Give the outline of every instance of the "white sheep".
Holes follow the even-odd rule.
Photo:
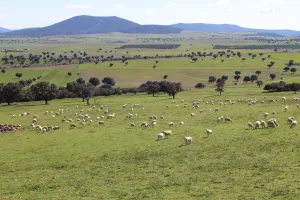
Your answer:
[[[164,120],[164,116],[161,116],[160,119],[163,120]]]
[[[162,131],[162,132],[166,137],[167,139],[169,135],[170,137],[172,135],[172,131],[170,130],[166,130],[168,131]]]
[[[174,122],[171,122],[167,125],[169,125],[169,127],[174,126]]]
[[[261,122],[259,121],[257,121],[255,125],[255,129],[259,129],[261,125]]]
[[[112,114],[107,116],[107,119],[113,119],[115,117],[115,113]]]
[[[213,131],[210,129],[206,129],[207,136],[208,138],[211,134],[212,136]]]
[[[225,122],[231,122],[232,124],[233,120],[232,122],[231,118],[227,117],[225,117]]]
[[[192,137],[190,137],[184,136],[184,141],[186,145],[193,143],[192,142]]]
[[[219,110],[219,108],[215,108],[215,112],[218,112]]]
[[[136,126],[133,122],[132,124],[131,122],[130,127],[135,127]]]
[[[103,122],[105,121],[99,121],[99,126],[102,125],[106,124]]]
[[[292,128],[296,127],[297,123],[296,119],[295,121],[294,119],[291,124],[290,128]]]
[[[148,127],[148,123],[147,122],[143,122],[142,124],[141,122],[141,127],[145,127],[144,128]]]
[[[33,119],[32,122],[33,123],[37,123],[37,119]]]
[[[264,118],[266,118],[270,115],[268,113],[264,113]]]
[[[195,113],[191,113],[191,116],[195,116]]]
[[[180,125],[184,125],[184,122],[182,121],[181,120]]]
[[[290,106],[286,106],[285,108],[285,112],[287,112],[289,107]]]
[[[157,136],[157,141],[159,141],[166,136],[165,135],[164,133],[159,133]]]
[[[289,117],[287,121],[288,123],[292,123],[294,119],[294,117]]]
[[[259,123],[261,123],[261,127],[264,128],[268,127],[267,126],[265,121],[263,120]]]
[[[282,97],[282,99],[285,103],[287,101],[286,97]]]
[[[151,123],[152,128],[154,128],[156,125],[157,124],[156,121]]]
[[[252,129],[254,129],[255,128],[253,124],[250,122],[248,122],[248,127]]]

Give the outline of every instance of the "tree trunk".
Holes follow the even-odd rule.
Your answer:
[[[173,98],[174,100],[175,98],[175,94],[172,94]]]
[[[220,90],[220,95],[221,97],[222,93]]]
[[[45,100],[45,104],[48,105],[48,100]]]
[[[154,96],[155,92],[154,94],[153,92],[153,98]]]
[[[90,105],[89,100],[91,99],[87,98],[89,99],[86,99],[88,107]]]
[[[11,103],[10,102],[10,101],[7,102],[8,104],[9,107]]]
[[[85,100],[84,96],[83,98],[82,96],[82,102],[86,101]]]

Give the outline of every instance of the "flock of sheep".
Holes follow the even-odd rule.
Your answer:
[[[89,125],[97,124],[99,126],[105,125],[104,120],[112,120],[116,117],[115,113],[109,114],[106,104],[101,106],[94,106],[85,110],[81,110],[77,105],[75,109],[59,109],[56,111],[45,111],[44,115],[48,117],[56,118],[60,119],[61,123],[65,123],[69,124],[70,129],[79,128],[83,128]],[[201,100],[195,101],[192,102],[192,106],[190,108],[195,110],[189,114],[192,117],[196,116],[196,110],[199,109],[200,113],[207,112],[213,112],[217,113],[221,109],[217,108],[204,110],[199,108],[201,104],[205,105],[210,105],[214,106],[216,104],[220,106],[228,106],[233,105],[237,103],[241,103],[246,102],[250,106],[260,103],[264,105],[265,101],[260,101],[259,103],[256,99],[240,100],[234,101],[227,99],[225,101],[221,101],[216,103],[213,100],[205,102],[205,103]],[[29,127],[31,130],[35,130],[39,132],[44,133],[51,131],[56,131],[60,130],[60,125],[47,125],[43,126],[38,124],[40,116],[34,115],[30,123]],[[277,120],[273,118],[267,121],[262,120],[255,123],[248,122],[248,127],[251,129],[257,129],[261,128],[263,129],[268,127],[275,128],[279,126]],[[148,117],[148,121],[141,122],[139,127],[144,129],[149,127],[153,128],[157,126],[159,118],[162,122],[166,119],[163,115],[158,118],[155,114]],[[129,103],[122,105],[122,108],[126,110],[129,106],[129,113],[125,115],[125,120],[131,120],[138,117],[138,114],[133,114],[134,111],[140,109],[140,104],[134,104],[130,108]],[[171,130],[167,130],[157,133],[157,141],[167,138],[173,134]],[[233,120],[229,117],[219,116],[221,117],[217,117],[217,123],[228,122],[233,123]],[[291,128],[296,128],[297,122],[294,117],[289,117],[288,122]],[[192,144],[192,136],[184,136],[184,144]],[[102,113],[105,115],[98,117],[93,117],[88,113],[93,111]],[[30,112],[25,112],[18,115],[19,117],[23,117],[30,116]],[[213,133],[212,129],[207,128],[206,132],[208,138]],[[166,124],[171,128],[175,126],[175,123],[171,121]],[[189,106],[183,99],[180,103],[184,104],[183,108],[188,108]],[[136,123],[129,123],[130,127],[136,127]],[[166,105],[166,110],[170,109],[172,105]],[[265,112],[264,116],[265,120],[269,115],[269,114]],[[270,98],[269,103],[275,103],[275,100],[271,99]],[[287,112],[289,108],[287,105],[284,109],[285,112]],[[286,103],[287,99],[284,97],[281,99]],[[182,120],[179,124],[182,126],[185,124]],[[299,101],[298,97],[293,99],[297,102]],[[172,103],[174,104],[177,102],[173,99]],[[275,111],[271,113],[274,115],[277,113]],[[11,116],[16,119],[17,115],[16,115]],[[176,104],[175,109],[180,106]],[[74,116],[74,120],[70,118]],[[143,106],[142,110],[146,109]],[[297,103],[298,109],[300,107]]]

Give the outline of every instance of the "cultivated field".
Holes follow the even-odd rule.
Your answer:
[[[25,68],[5,66],[6,72],[0,74],[0,83],[17,82],[16,73],[22,73],[21,81],[42,76],[38,81],[46,81],[62,86],[81,77],[87,80],[91,77],[113,77],[116,81],[116,87],[136,87],[149,80],[163,80],[163,76],[168,75],[168,81],[182,82],[185,91],[178,93],[174,103],[172,98],[166,94],[149,95],[145,94],[136,94],[105,97],[96,97],[90,100],[90,106],[78,99],[52,100],[47,106],[42,102],[15,103],[10,106],[0,104],[0,124],[20,124],[23,128],[15,132],[0,135],[0,199],[225,199],[299,199],[300,170],[299,147],[300,142],[299,127],[291,128],[287,120],[289,116],[298,120],[300,111],[294,98],[300,96],[291,92],[281,93],[268,93],[254,83],[243,83],[243,77],[254,74],[258,69],[263,72],[258,78],[265,83],[284,81],[288,83],[300,81],[299,73],[283,72],[286,63],[293,59],[296,64],[300,62],[299,54],[296,49],[287,52],[268,50],[240,50],[242,57],[218,58],[206,57],[195,62],[188,58],[129,60],[127,66],[120,62],[112,62],[114,67],[108,67],[110,62],[91,63],[49,66],[42,65]],[[236,44],[266,44],[257,42],[245,41],[241,35],[218,35],[213,40],[211,35],[205,34],[185,33],[171,36],[145,35],[103,35],[84,38],[48,38],[24,40],[22,44],[4,42],[8,48],[29,48],[31,52],[25,53],[38,53],[43,51],[60,52],[75,50],[84,50],[90,55],[100,55],[126,44],[153,43],[154,39],[161,37],[163,44],[167,38],[171,38],[182,45],[178,49],[172,50],[130,49],[104,54],[107,56],[112,54],[116,57],[128,54],[145,56],[181,54],[200,51],[213,52],[219,51],[212,48],[212,44],[230,45],[233,41],[223,37],[233,37]],[[215,90],[215,84],[207,83],[209,76],[221,77],[223,75],[229,76],[222,97]],[[266,121],[276,117],[279,127],[252,130],[247,126],[248,122]],[[38,115],[35,125],[48,126],[60,126],[59,130],[44,133],[30,126],[34,115]],[[158,132],[171,129],[174,134],[168,138],[156,142]],[[148,116],[158,116],[156,127],[140,128],[142,122],[152,123]],[[230,117],[233,122],[216,123],[219,116]],[[235,71],[241,71],[241,78],[236,86],[233,77]],[[202,90],[193,89],[196,83],[204,83],[208,86]],[[185,145],[184,136],[193,137],[192,145]],[[264,53],[253,60],[247,53]],[[207,137],[206,128],[212,129],[213,134]],[[87,115],[85,125],[80,124],[84,119],[79,115]],[[72,120],[79,128],[69,128]],[[198,102],[200,109],[193,108],[193,102]],[[277,78],[272,81],[269,76],[273,72]],[[114,119],[107,119],[107,115],[115,113]],[[18,115],[30,111],[30,115],[21,117]],[[276,64],[269,69],[267,65],[272,61]],[[130,120],[125,117],[130,113],[134,114]],[[249,105],[250,100],[256,100],[256,104]],[[169,122],[174,122],[174,127],[169,127]],[[274,99],[276,103],[269,103],[269,99]],[[281,97],[287,97],[287,102],[283,101]],[[264,119],[264,113],[269,113],[268,117]],[[0,53],[0,58],[8,54]],[[261,57],[267,57],[266,61],[262,61]],[[103,121],[105,125],[99,125],[99,121]],[[102,52],[96,52],[101,46]],[[131,122],[137,126],[130,127]],[[12,53],[19,56],[23,53]],[[159,118],[164,115],[164,120]]]

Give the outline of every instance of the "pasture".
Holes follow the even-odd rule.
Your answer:
[[[80,99],[51,100],[48,105],[38,101],[22,103],[15,103],[10,106],[0,104],[0,123],[20,125],[24,128],[17,131],[0,135],[0,199],[171,199],[298,199],[300,194],[299,184],[300,176],[299,146],[300,142],[299,127],[291,128],[287,120],[289,116],[298,120],[300,110],[297,106],[300,102],[293,100],[300,95],[291,92],[279,93],[266,93],[254,83],[244,83],[242,77],[236,85],[233,77],[235,71],[241,71],[241,77],[255,74],[256,69],[263,72],[258,78],[265,83],[284,81],[288,83],[300,81],[299,70],[294,74],[282,70],[291,59],[296,63],[300,63],[299,54],[295,49],[287,53],[270,50],[240,50],[242,57],[219,58],[206,57],[193,63],[190,58],[150,59],[130,60],[126,66],[121,62],[107,62],[61,65],[39,65],[26,68],[5,66],[6,73],[0,73],[0,83],[14,82],[43,76],[36,82],[45,81],[62,86],[81,77],[86,80],[92,77],[113,77],[118,87],[136,87],[149,80],[162,81],[164,75],[168,75],[167,80],[181,82],[185,91],[177,94],[174,104],[172,98],[166,94],[149,95],[143,94],[91,98],[89,107]],[[234,44],[266,44],[266,42],[246,41],[240,34],[214,34],[185,32],[181,34],[161,36],[155,35],[129,35],[121,34],[50,38],[20,38],[18,42],[9,43],[10,39],[6,37],[1,43],[8,48],[29,48],[30,52],[10,54],[18,55],[48,51],[62,54],[66,51],[86,51],[90,56],[102,55],[119,57],[123,55],[137,55],[146,56],[183,54],[200,51],[217,52],[211,44],[227,45]],[[182,44],[178,49],[159,50],[151,49],[114,49],[126,44],[149,44],[160,43]],[[230,76],[225,85],[225,91],[220,97],[215,90],[215,84],[207,84],[209,76],[221,77],[223,75]],[[248,122],[267,121],[272,118],[278,119],[279,127],[252,130],[247,126]],[[59,130],[43,132],[30,126],[34,115],[38,115],[36,125],[47,126],[60,126]],[[154,115],[158,117],[156,126],[144,128],[140,127],[142,122],[152,123],[149,117]],[[157,141],[157,134],[165,130],[172,130],[173,136]],[[219,116],[230,117],[233,122],[216,123]],[[197,83],[204,83],[208,86],[202,90],[193,89]],[[193,137],[192,145],[185,145],[184,136]],[[247,53],[264,53],[253,60]],[[82,126],[83,118],[79,115],[87,115],[91,117]],[[106,109],[109,115],[115,113],[115,118],[107,120]],[[213,134],[207,138],[206,128],[212,129]],[[272,81],[268,75],[272,73],[277,74],[276,79]],[[24,74],[20,79],[15,77],[15,72]],[[193,102],[199,102],[199,109],[193,108]],[[269,69],[267,64],[274,60],[275,65]],[[18,116],[25,112],[31,112],[28,116]],[[72,123],[77,124],[78,128],[69,128]],[[256,104],[248,105],[251,100],[257,100]],[[272,55],[265,62],[260,59]],[[175,127],[169,127],[169,122],[174,122]],[[125,117],[130,113],[134,116],[130,119]],[[274,99],[276,103],[269,103],[269,99]],[[99,125],[99,120],[104,121],[104,125]],[[287,97],[287,102],[283,101],[281,97]],[[264,119],[264,113],[269,113],[268,117]],[[0,51],[0,57],[7,55]],[[131,127],[131,122],[137,126]],[[73,73],[68,77],[67,72]],[[164,115],[164,120],[159,118]],[[101,46],[101,52],[97,52]]]

